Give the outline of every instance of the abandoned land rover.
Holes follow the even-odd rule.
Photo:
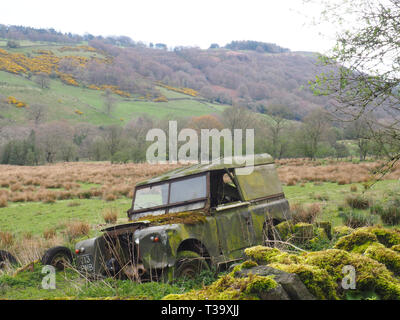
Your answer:
[[[136,185],[131,208],[127,211],[129,223],[103,229],[103,236],[78,242],[75,248],[77,268],[90,277],[118,276],[124,278],[147,280],[170,279],[186,276],[192,277],[201,270],[213,267],[218,268],[242,259],[244,248],[263,243],[268,235],[267,224],[275,224],[290,218],[289,206],[279,181],[272,157],[267,154],[254,155],[254,168],[251,174],[241,174],[246,167],[238,164],[224,164],[224,160],[217,164],[200,164],[180,168]]]

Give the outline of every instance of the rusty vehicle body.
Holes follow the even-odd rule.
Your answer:
[[[194,268],[220,267],[237,261],[243,258],[243,250],[248,247],[263,243],[267,232],[266,227],[268,222],[276,224],[291,217],[289,207],[279,181],[272,157],[267,154],[254,155],[254,168],[252,174],[240,174],[245,169],[244,164],[223,164],[198,164],[193,166],[180,168],[144,182],[138,184],[135,189],[131,208],[127,211],[129,223],[110,227],[103,230],[104,234],[96,238],[85,240],[76,244],[77,262],[78,269],[90,276],[97,277],[116,275],[133,279],[171,279],[176,276],[189,275],[198,272]],[[201,261],[197,265],[192,263],[196,259]]]

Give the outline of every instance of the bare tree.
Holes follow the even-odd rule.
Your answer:
[[[29,111],[28,115],[29,119],[34,121],[35,125],[38,125],[46,120],[48,112],[47,106],[40,104],[33,104],[29,107]]]
[[[229,129],[233,132],[234,129],[243,129],[252,128],[254,124],[255,119],[253,113],[247,109],[243,107],[232,106],[232,107],[227,108],[223,111],[222,116],[222,121],[227,127]]]
[[[120,127],[116,125],[111,125],[113,126],[106,127],[102,135],[103,140],[105,144],[106,148],[110,155],[112,160],[115,154],[119,151],[122,140],[123,129]]]
[[[47,88],[46,89],[50,87],[50,83],[49,76],[45,73],[39,73],[34,79],[34,81],[43,89]]]
[[[328,131],[330,128],[330,123],[327,112],[322,109],[316,109],[311,112],[304,118],[304,122],[301,128],[301,142],[305,155],[314,160],[316,159],[316,155],[318,150],[318,145],[321,141],[323,137]]]
[[[113,110],[115,106],[115,99],[112,95],[112,94],[111,90],[107,89],[103,95],[104,99],[104,103],[105,111],[109,116]]]

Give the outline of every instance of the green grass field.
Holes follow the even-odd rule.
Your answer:
[[[115,100],[115,107],[109,116],[104,110],[104,103],[103,92],[90,89],[66,85],[57,80],[50,80],[50,89],[42,89],[33,81],[21,76],[13,75],[0,70],[0,95],[5,97],[12,96],[28,104],[42,104],[48,106],[50,110],[47,121],[64,119],[74,122],[86,122],[96,125],[125,124],[133,118],[142,115],[147,115],[158,118],[163,118],[168,116],[175,117],[187,117],[221,113],[227,106],[208,103],[191,98],[185,95],[163,89],[168,99],[171,93],[175,98],[178,94],[181,100],[173,100],[166,102],[138,101],[137,97],[129,98],[124,98],[117,95],[113,95]],[[0,110],[0,115],[8,119],[14,120],[20,124],[26,121],[28,110],[24,108],[19,109],[11,105],[3,104]],[[84,113],[80,115],[75,113],[76,109]]]

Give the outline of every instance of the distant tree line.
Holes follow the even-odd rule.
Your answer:
[[[224,48],[234,50],[250,50],[259,52],[272,53],[280,53],[289,52],[290,50],[286,48],[281,47],[273,43],[267,43],[256,41],[245,40],[241,41],[233,41],[225,46]]]
[[[277,159],[284,158],[306,157],[313,159],[328,157],[340,158],[353,157],[363,161],[367,156],[384,157],[389,149],[394,151],[394,144],[387,140],[381,144],[375,142],[369,135],[369,131],[364,129],[365,125],[361,119],[357,126],[339,127],[334,124],[324,110],[317,109],[309,113],[302,122],[290,120],[290,110],[284,106],[275,105],[269,108],[269,117],[262,116],[242,107],[233,106],[225,110],[222,115],[209,115],[178,119],[178,130],[185,128],[194,128],[200,134],[201,129],[218,129],[227,128],[231,130],[238,129],[255,129],[255,153],[269,153]],[[160,128],[168,132],[168,119],[156,120],[147,116],[142,116],[131,120],[125,127],[117,125],[103,126],[96,126],[82,123],[73,125],[63,121],[40,123],[34,121],[23,131],[14,126],[3,127],[0,133],[0,138],[6,134],[13,137],[3,142],[0,148],[0,160],[1,164],[26,165],[35,165],[60,161],[79,161],[83,160],[102,161],[109,161],[113,163],[144,162],[147,149],[151,142],[146,142],[145,138],[148,131],[154,128]]]

